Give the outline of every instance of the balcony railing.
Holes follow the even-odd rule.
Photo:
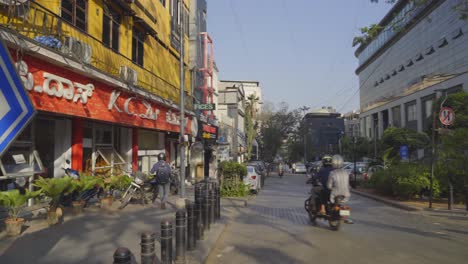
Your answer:
[[[29,2],[26,4],[13,4],[0,6],[0,27],[7,29],[12,32],[23,36],[33,41],[37,42],[38,45],[47,46],[37,41],[38,37],[50,37],[64,43],[66,37],[72,37],[92,47],[90,66],[109,75],[120,79],[120,66],[127,66],[137,70],[138,77],[137,86],[160,97],[179,104],[179,87],[171,83],[152,72],[133,63],[131,59],[103,45],[101,41],[73,26],[56,14],[37,3],[33,2]],[[193,110],[193,96],[186,95],[185,105],[187,109]],[[53,47],[57,52],[67,56],[69,54],[63,54],[59,47]],[[78,60],[81,58],[73,58]]]

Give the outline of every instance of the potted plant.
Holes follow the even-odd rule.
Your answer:
[[[101,183],[101,179],[99,178],[87,175],[81,175],[79,179],[76,180],[72,180],[71,185],[71,190],[75,193],[77,194],[77,198],[73,201],[72,200],[73,212],[75,214],[80,214],[86,203],[83,199],[82,195],[85,191],[93,189],[95,186]]]
[[[49,205],[49,209],[47,219],[49,225],[57,224],[59,220],[62,216],[62,209],[59,207],[61,199],[64,195],[71,193],[73,189],[71,183],[73,178],[66,176],[62,178],[44,178],[40,177],[34,182],[34,186],[38,187],[40,192],[51,199],[51,201]]]
[[[15,236],[20,235],[25,219],[18,216],[21,212],[23,206],[29,198],[32,198],[38,194],[36,193],[27,191],[23,194],[18,190],[11,190],[9,191],[0,192],[0,204],[8,209],[8,217],[5,221],[7,235],[11,236]]]
[[[112,206],[113,200],[113,191],[118,188],[121,180],[121,176],[117,176],[113,175],[113,176],[107,178],[103,180],[103,186],[105,194],[105,195],[101,200],[101,208],[109,208]]]

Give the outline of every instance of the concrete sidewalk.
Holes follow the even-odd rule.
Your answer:
[[[353,189],[350,191],[355,194],[369,198],[373,200],[378,201],[393,207],[408,211],[420,211],[418,212],[424,211],[438,214],[443,215],[447,215],[466,216],[468,219],[468,212],[463,207],[459,206],[454,207],[452,210],[444,209],[439,207],[439,205],[433,207],[438,207],[440,208],[431,208],[433,209],[428,208],[428,205],[421,205],[421,203],[417,203],[409,201],[407,202],[402,202],[393,200],[377,195]]]
[[[5,237],[0,239],[0,263],[111,263],[113,254],[117,247],[128,247],[139,262],[140,256],[140,235],[144,232],[156,232],[156,253],[159,261],[160,253],[160,224],[162,220],[168,219],[175,220],[175,208],[163,210],[149,206],[144,206],[137,204],[131,204],[122,210],[115,209],[103,210],[96,207],[87,208],[83,214],[78,216],[73,216],[67,211],[64,223],[49,228],[43,217],[26,224],[29,225],[22,235],[16,238]],[[204,263],[214,243],[227,225],[221,221],[211,227],[209,231],[205,232],[205,240],[198,243],[195,251],[187,253],[188,263]],[[175,201],[176,197],[171,197],[170,202]]]

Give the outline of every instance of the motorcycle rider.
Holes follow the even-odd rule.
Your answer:
[[[339,155],[334,155],[332,158],[331,163],[334,170],[330,173],[326,187],[330,190],[330,200],[333,204],[335,196],[343,195],[345,198],[345,203],[349,199],[350,195],[349,180],[349,176],[343,168],[342,170],[343,164],[343,158]]]
[[[155,178],[158,184],[158,187],[159,197],[161,201],[161,209],[165,209],[166,207],[165,203],[166,203],[168,195],[170,191],[170,178],[172,171],[170,166],[166,161],[166,156],[164,153],[160,153],[159,155],[158,153],[158,162],[154,164],[150,172],[153,174],[156,173]]]
[[[327,185],[330,173],[333,169],[332,164],[332,158],[329,156],[324,156],[322,159],[322,166],[319,171],[316,175],[317,178],[321,184],[322,188],[320,195],[320,214],[321,214],[325,215],[326,213],[325,206],[329,198],[330,192],[330,191],[327,187]]]

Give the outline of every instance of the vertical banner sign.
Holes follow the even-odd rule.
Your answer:
[[[401,160],[406,161],[408,161],[409,157],[409,155],[408,146],[404,145],[400,146],[400,156]]]
[[[16,70],[7,48],[3,41],[0,40],[0,156],[7,150],[9,146],[28,124],[32,119],[35,113],[35,110],[23,85]]]

